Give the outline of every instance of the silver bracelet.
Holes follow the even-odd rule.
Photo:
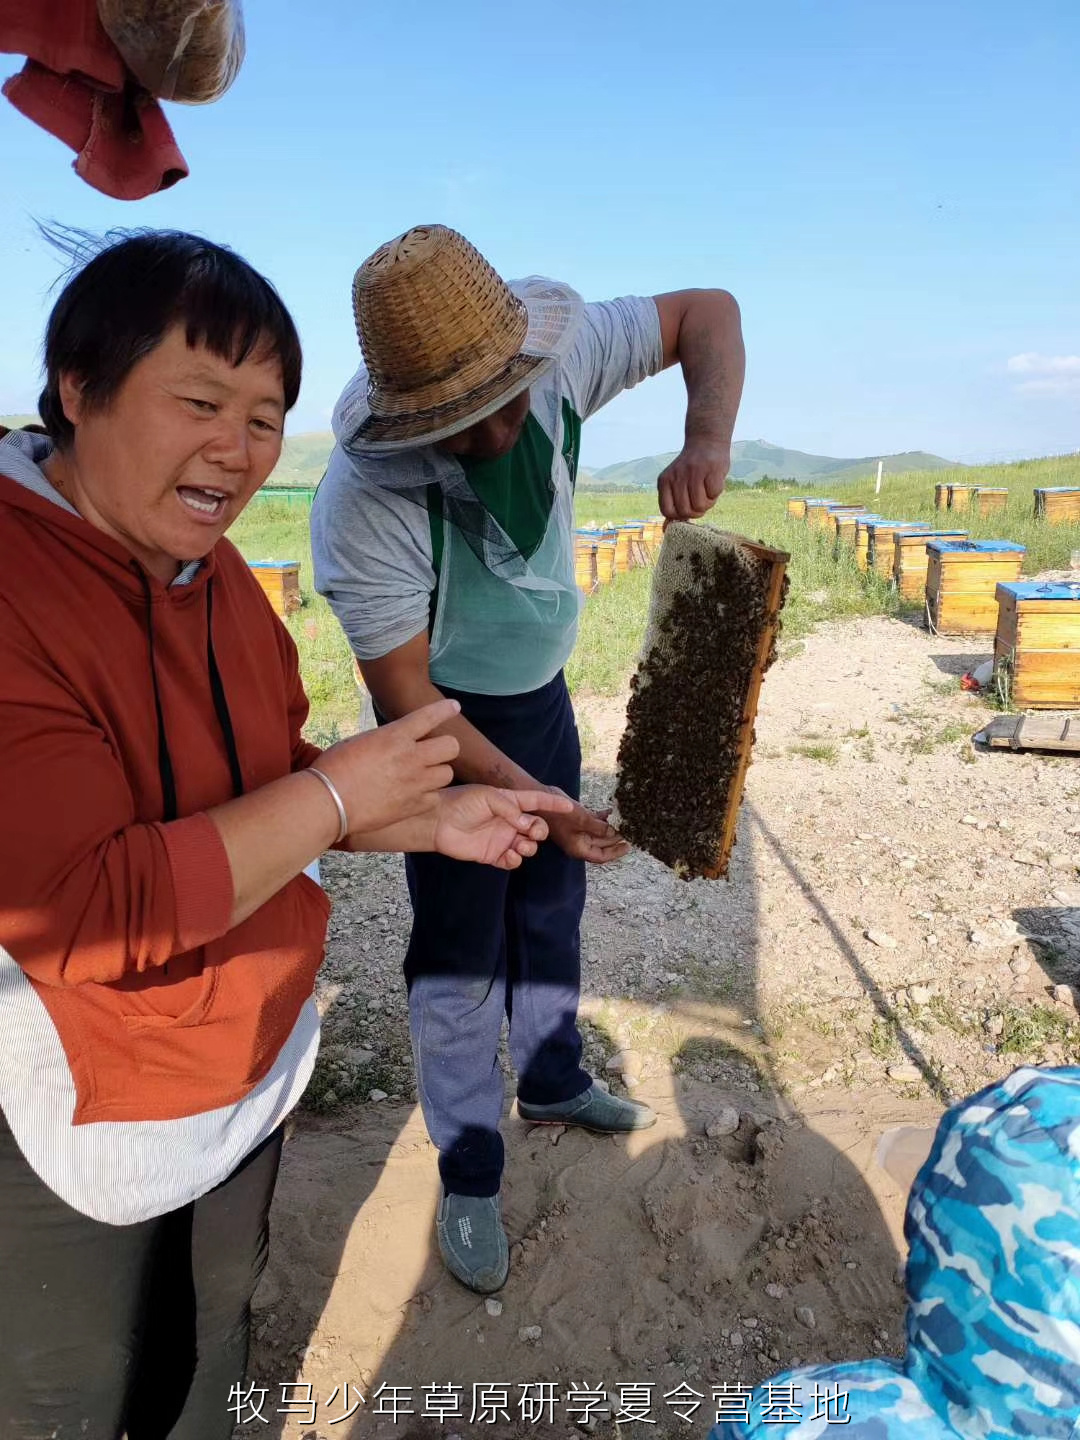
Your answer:
[[[339,832],[332,844],[338,844],[348,834],[349,828],[347,814],[343,801],[337,788],[327,775],[315,766],[311,764],[305,772],[318,778],[326,788],[336,808],[340,824]]]

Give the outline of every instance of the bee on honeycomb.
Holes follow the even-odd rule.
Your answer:
[[[787,555],[709,526],[675,522],[665,532],[653,581],[647,629],[639,664],[632,680],[624,734],[619,749],[615,798],[622,835],[685,878],[725,876],[753,738],[753,726],[762,676],[774,658],[780,611],[787,589]]]

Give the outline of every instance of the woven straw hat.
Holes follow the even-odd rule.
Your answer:
[[[354,318],[367,370],[366,407],[350,435],[352,442],[369,449],[409,449],[450,436],[486,418],[530,386],[554,362],[581,313],[581,300],[572,289],[552,281],[526,282],[526,299],[512,289],[461,234],[440,224],[415,227],[377,249],[356,272],[353,285]]]

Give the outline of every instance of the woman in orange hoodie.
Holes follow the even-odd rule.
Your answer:
[[[322,751],[301,738],[307,708],[293,643],[224,533],[278,461],[285,415],[297,399],[302,355],[293,322],[272,286],[232,252],[183,233],[147,233],[105,247],[69,281],[50,316],[45,343],[44,433],[8,432],[0,440],[0,795],[0,1297],[0,1435],[108,1440],[224,1440],[231,1432],[230,1395],[245,1375],[250,1299],[265,1261],[268,1213],[287,1114],[298,1101],[314,1064],[319,1031],[312,986],[323,952],[328,902],[304,869],[327,848],[437,851],[510,869],[534,852],[547,827],[533,811],[569,808],[559,796],[448,786],[457,741],[431,734],[457,707],[448,700]]]

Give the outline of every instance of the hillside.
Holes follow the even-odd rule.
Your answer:
[[[281,457],[270,478],[268,483],[313,486],[319,484],[335,440],[331,431],[321,432],[307,432],[286,438]]]
[[[810,486],[822,482],[842,479],[855,481],[875,475],[878,458],[885,459],[885,474],[951,468],[954,463],[920,450],[881,457],[842,458],[815,455],[759,441],[737,441],[732,448],[732,479],[751,485],[767,476]],[[331,432],[306,432],[287,439],[281,461],[271,477],[270,484],[315,485],[321,479],[333,442]],[[674,458],[674,452],[624,461],[592,471],[581,469],[578,486],[583,489],[603,488],[625,490],[652,488],[660,471]]]
[[[731,479],[752,485],[767,476],[809,486],[826,481],[864,479],[876,474],[878,459],[884,460],[885,474],[952,468],[954,463],[926,452],[916,451],[891,455],[847,459],[815,455],[759,441],[736,441],[732,448]],[[622,462],[597,470],[582,479],[583,488],[610,487],[625,490],[653,487],[658,474],[674,457],[677,452],[668,453]]]

